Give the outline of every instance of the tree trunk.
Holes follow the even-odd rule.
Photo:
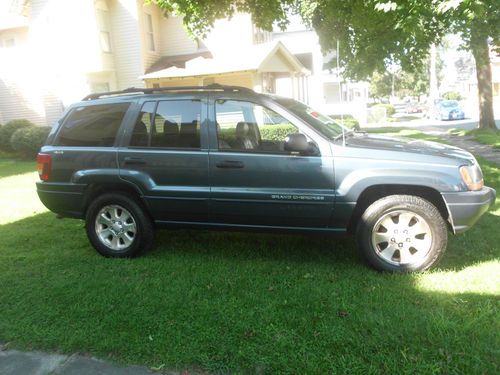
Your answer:
[[[478,86],[479,108],[479,129],[496,129],[495,119],[494,121],[493,102],[492,75],[487,37],[487,36],[475,34],[473,30],[471,41],[471,49],[475,59],[476,65],[477,80]]]

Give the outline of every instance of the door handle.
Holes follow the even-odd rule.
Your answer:
[[[216,165],[217,168],[231,168],[235,169],[244,168],[244,163],[240,161],[234,161],[229,160],[225,161],[217,162]]]
[[[145,160],[141,158],[131,157],[125,157],[124,160],[124,164],[131,165],[145,165],[146,163],[146,161]]]

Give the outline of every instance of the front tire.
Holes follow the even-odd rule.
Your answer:
[[[123,193],[107,193],[96,198],[90,205],[86,214],[86,231],[90,242],[95,249],[102,255],[108,257],[133,257],[148,250],[152,247],[154,240],[154,228],[152,223],[141,204],[132,197]]]
[[[419,197],[407,195],[392,195],[380,199],[371,204],[362,215],[358,224],[356,234],[358,246],[367,262],[377,270],[395,272],[410,272],[426,270],[438,262],[445,252],[447,244],[447,229],[445,221],[436,207],[425,199]]]

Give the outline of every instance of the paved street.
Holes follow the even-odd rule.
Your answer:
[[[21,352],[14,350],[0,351],[0,374],[3,375],[141,375],[162,374],[173,375],[182,374],[179,372],[171,372],[158,368],[159,372],[153,372],[144,367],[134,366],[123,367],[115,365],[109,362],[75,354],[70,356],[66,355],[52,354],[40,352]],[[187,375],[187,371],[181,373]]]

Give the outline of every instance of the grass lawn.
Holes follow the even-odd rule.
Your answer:
[[[2,158],[0,156],[0,178],[8,177],[9,176],[22,174],[36,170],[36,161],[24,161],[12,159]]]
[[[156,248],[143,257],[132,260],[116,260],[100,257],[88,244],[81,221],[57,218],[41,208],[33,188],[37,176],[18,163],[20,175],[13,170],[0,179],[0,341],[10,342],[10,348],[87,353],[121,362],[183,370],[191,369],[213,373],[288,373],[292,374],[361,373],[495,374],[499,372],[500,324],[500,201],[466,234],[450,238],[447,255],[436,269],[419,275],[397,275],[376,273],[362,263],[351,239],[196,231],[164,231],[159,234]],[[482,162],[486,183],[500,190],[500,171],[494,165]]]
[[[493,146],[495,148],[500,149],[500,130],[492,130],[474,129],[470,130],[458,129],[450,129],[449,133],[461,136],[472,136],[477,142]]]

